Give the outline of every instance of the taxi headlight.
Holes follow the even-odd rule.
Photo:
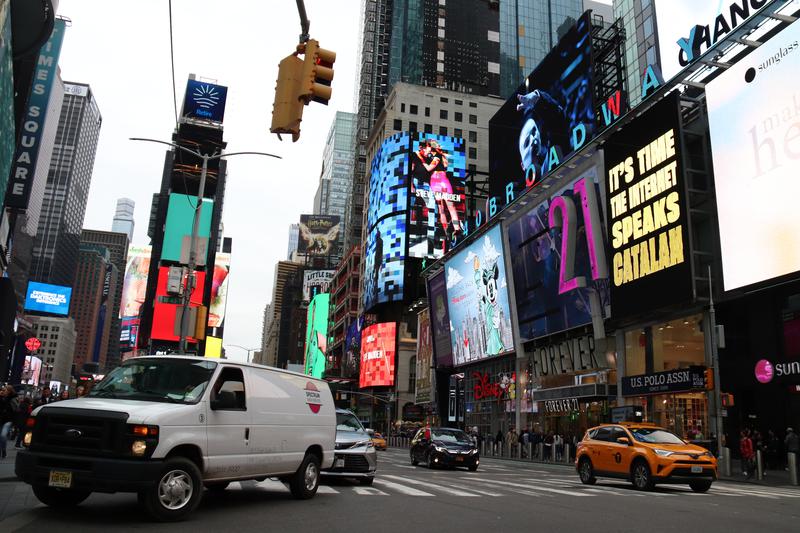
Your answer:
[[[133,455],[139,457],[144,455],[147,449],[147,445],[145,441],[141,440],[134,440],[131,446],[131,451]]]
[[[658,456],[663,457],[667,457],[673,455],[673,452],[668,450],[658,449],[653,449],[653,450]]]
[[[707,457],[712,458],[716,457],[709,451],[707,451],[701,455],[704,457]]]

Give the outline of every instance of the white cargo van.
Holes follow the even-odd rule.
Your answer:
[[[57,507],[75,506],[85,500],[92,492],[137,492],[140,504],[157,520],[179,520],[189,513],[199,504],[204,486],[211,490],[222,490],[232,481],[276,477],[288,483],[294,498],[309,499],[317,492],[320,469],[333,466],[337,416],[328,383],[297,373],[256,365],[186,356],[149,356],[127,360],[98,383],[87,397],[50,404],[33,411],[24,436],[25,449],[18,453],[15,469],[18,477],[33,486],[34,493],[43,503]]]

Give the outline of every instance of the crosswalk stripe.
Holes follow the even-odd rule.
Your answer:
[[[388,494],[380,490],[374,488],[368,487],[353,487],[353,491],[360,495],[377,495],[388,496]]]
[[[434,496],[433,494],[426,492],[410,487],[388,481],[381,479],[377,479],[373,482],[389,489],[394,490],[402,494],[412,496]]]
[[[317,491],[317,493],[324,494],[339,494],[340,492],[333,488],[329,486],[325,485],[319,485]]]
[[[775,493],[764,489],[744,489],[736,487],[732,487],[727,484],[724,488],[719,486],[712,488],[712,492],[716,494],[723,494],[732,492],[741,494],[747,496],[753,496],[773,499],[777,499],[782,496],[789,497],[800,497],[800,494],[794,495],[787,495]]]
[[[514,487],[519,487],[536,491],[540,491],[551,492],[564,495],[582,497],[589,497],[592,495],[576,491],[570,491],[564,490],[545,487],[533,486],[529,485],[521,486],[517,483],[495,480],[485,480],[485,482],[493,484],[506,485]]]
[[[414,485],[422,485],[429,489],[437,490],[454,496],[471,497],[477,497],[478,495],[473,492],[469,492],[431,483],[413,479],[390,475],[385,475],[382,477],[392,479]],[[496,496],[500,496],[499,494],[495,494]]]

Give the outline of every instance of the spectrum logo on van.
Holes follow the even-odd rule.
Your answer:
[[[311,382],[307,382],[305,389],[306,399],[308,405],[312,412],[315,414],[319,413],[322,404],[321,397],[319,391],[315,385]]]

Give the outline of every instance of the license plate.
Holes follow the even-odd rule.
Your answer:
[[[334,468],[343,468],[345,465],[345,461],[343,458],[340,458],[336,459],[334,464]]]
[[[462,462],[464,461],[464,457],[462,456],[458,456],[454,459],[458,462]]]
[[[691,473],[695,474],[699,474],[703,472],[703,468],[700,466],[692,466],[691,469]]]
[[[58,471],[51,471],[49,477],[49,486],[57,488],[72,488],[72,472]]]

